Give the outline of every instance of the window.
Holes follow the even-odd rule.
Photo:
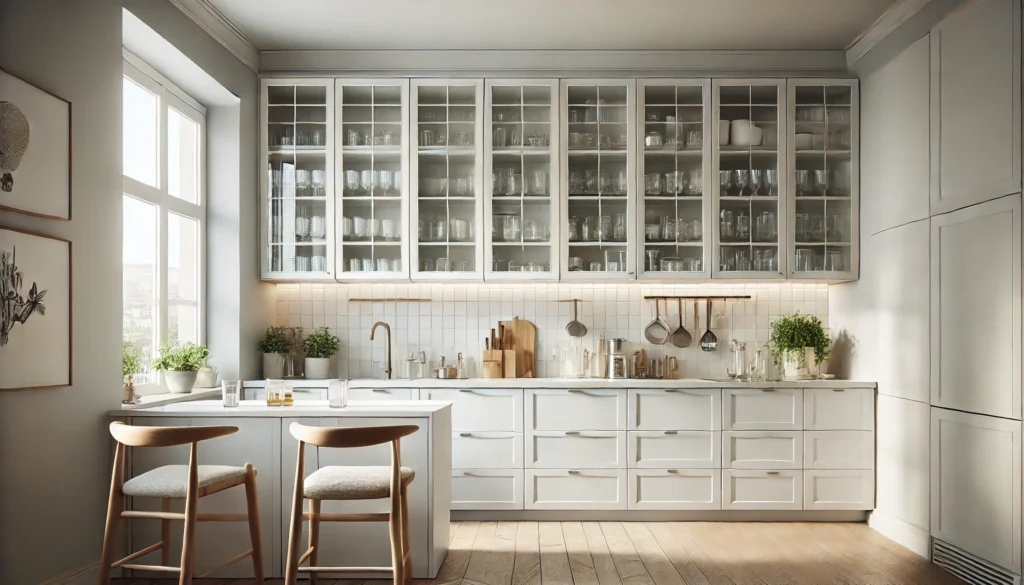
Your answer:
[[[124,62],[123,95],[123,338],[138,345],[151,357],[165,344],[204,343],[204,282],[206,199],[205,194],[205,109],[135,57]],[[135,378],[136,385],[157,383],[157,378],[148,369]]]

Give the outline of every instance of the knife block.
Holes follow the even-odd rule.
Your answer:
[[[503,378],[502,354],[502,350],[484,350],[482,362],[482,377],[487,378]]]

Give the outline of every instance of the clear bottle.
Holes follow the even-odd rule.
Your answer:
[[[465,379],[468,377],[468,373],[465,361],[464,361],[462,352],[457,353],[457,362],[456,366],[458,379]]]

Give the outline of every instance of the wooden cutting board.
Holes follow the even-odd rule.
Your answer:
[[[513,318],[513,320],[500,322],[505,326],[506,336],[506,348],[509,341],[513,342],[516,356],[516,378],[536,378],[535,362],[536,358],[536,328],[534,324],[526,320]]]

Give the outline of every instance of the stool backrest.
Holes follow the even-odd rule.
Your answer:
[[[135,447],[165,447],[199,442],[232,434],[238,432],[238,427],[230,426],[174,427],[155,427],[126,425],[120,422],[114,422],[109,425],[110,432],[114,439],[124,445]]]
[[[344,448],[349,448],[369,446],[396,441],[415,432],[420,428],[416,425],[409,425],[370,427],[331,428],[306,426],[298,423],[292,423],[289,428],[290,433],[301,442],[321,447]]]

